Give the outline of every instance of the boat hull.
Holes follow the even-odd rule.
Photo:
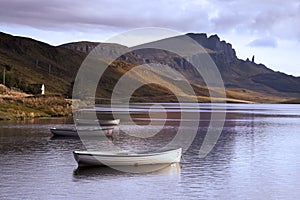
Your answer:
[[[182,153],[182,149],[180,147],[179,149],[171,150],[163,152],[155,153],[140,154],[128,153],[121,153],[99,152],[77,151],[73,152],[75,159],[80,166],[89,166],[93,165],[102,166],[132,166],[149,165],[166,164],[179,163],[181,158]]]
[[[78,136],[87,137],[92,137],[107,136],[111,136],[113,128],[108,128],[96,130],[80,130],[78,134],[78,132],[76,129],[72,128],[52,128],[50,129],[51,133],[55,136],[62,137],[80,137]]]

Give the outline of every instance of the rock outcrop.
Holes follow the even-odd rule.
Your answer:
[[[82,52],[88,54],[93,50],[95,51],[92,53],[95,53],[100,56],[107,57],[116,57],[123,54],[121,53],[128,49],[129,48],[122,45],[110,43],[89,42],[74,42],[72,43],[67,43],[59,46],[61,47],[73,50]]]
[[[196,41],[205,48],[207,48],[217,52],[225,54],[227,58],[233,60],[237,60],[236,52],[235,51],[230,43],[226,43],[225,41],[220,41],[220,37],[219,39],[218,35],[212,35],[209,37],[207,37],[207,34],[203,33],[198,34],[192,33],[188,33],[187,35]]]
[[[76,42],[72,43],[69,43],[61,45],[61,47],[62,47],[73,50],[80,51],[84,53],[88,53],[96,47],[99,43],[93,42]]]

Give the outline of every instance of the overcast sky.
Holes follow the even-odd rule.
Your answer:
[[[265,64],[270,68],[276,71],[280,71],[300,77],[300,0],[289,0],[285,1],[279,0],[158,0],[147,1],[129,0],[91,0],[87,1],[77,0],[53,0],[49,1],[33,0],[0,0],[0,31],[16,35],[31,37],[54,45],[58,45],[66,42],[87,40],[92,41],[104,41],[114,35],[134,28],[149,27],[160,27],[173,29],[182,33],[193,32],[197,33],[218,34],[221,40],[225,40],[233,45],[239,58],[243,59],[250,58],[255,54],[256,62]]]

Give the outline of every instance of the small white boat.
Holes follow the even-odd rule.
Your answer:
[[[120,119],[104,120],[99,120],[83,119],[76,119],[75,122],[76,124],[81,125],[93,125],[110,126],[115,126],[119,124],[120,123]]]
[[[111,136],[114,128],[112,127],[107,127],[105,128],[101,127],[103,128],[91,129],[82,129],[78,130],[75,128],[52,128],[50,129],[51,133],[55,136],[74,137],[84,136],[90,137],[107,136]]]
[[[79,166],[101,165],[112,166],[132,166],[149,165],[166,164],[179,163],[181,158],[182,152],[182,148],[177,148],[179,149],[168,150],[161,152],[138,153],[120,152],[104,152],[94,151],[96,152],[88,151],[74,151],[73,153],[74,157],[77,162]]]

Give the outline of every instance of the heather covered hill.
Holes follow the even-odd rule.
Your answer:
[[[113,57],[130,48],[117,44],[100,43],[90,42],[77,42],[54,46],[28,38],[19,37],[10,35],[4,33],[0,33],[0,76],[2,77],[5,68],[6,76],[6,86],[18,88],[30,94],[30,85],[45,83],[47,94],[58,94],[67,97],[71,97],[73,84],[78,70],[83,61],[89,53],[97,46],[96,52],[100,52],[102,56],[108,58]],[[258,64],[254,61],[237,59],[236,53],[231,44],[221,40],[217,35],[208,36],[205,34],[199,34],[189,33],[187,35],[203,46],[205,50],[213,60],[219,70],[225,85],[228,102],[246,102],[250,103],[261,102],[265,103],[286,102],[296,102],[300,95],[300,78],[287,75],[283,73],[273,71],[262,64]],[[136,66],[144,64],[155,63],[154,68],[145,75],[144,72],[137,73],[131,76],[132,80],[143,83],[155,81],[159,84],[152,84],[141,88],[135,92],[134,96],[140,98],[132,99],[136,101],[177,101],[166,86],[179,92],[183,96],[189,96],[177,86],[181,80],[170,71],[164,70],[163,65],[167,65],[179,72],[187,79],[191,82],[193,87],[200,102],[210,102],[208,91],[205,83],[202,78],[189,63],[187,59],[183,58],[169,52],[150,48],[150,49],[135,50],[119,57],[116,61],[112,63],[101,78],[99,84],[96,96],[102,98],[110,98],[114,86],[123,75]],[[153,43],[161,44],[179,39],[183,36],[178,36],[173,38],[167,38]],[[196,52],[192,49],[189,49],[191,56],[199,56],[202,52]],[[89,81],[89,77],[82,81]],[[157,85],[162,83],[162,87]],[[1,77],[0,83],[3,82]]]
[[[45,83],[48,93],[53,93],[65,95],[69,95],[72,87],[72,82],[81,63],[86,55],[80,52],[67,49],[60,47],[55,47],[48,44],[31,39],[9,35],[4,33],[0,33],[0,66],[1,78],[3,72],[2,68],[6,67],[6,85],[19,88],[24,91],[27,91],[30,84],[40,84]]]

